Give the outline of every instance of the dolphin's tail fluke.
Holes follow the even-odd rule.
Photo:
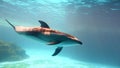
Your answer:
[[[9,25],[11,25],[15,30],[15,26],[12,24],[6,19],[5,19]]]

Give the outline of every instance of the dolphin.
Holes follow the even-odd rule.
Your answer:
[[[48,45],[57,46],[57,47],[52,55],[53,56],[55,56],[59,54],[63,48],[63,47],[68,46],[65,44],[70,44],[71,46],[72,42],[74,45],[76,43],[77,44],[81,44],[82,46],[82,42],[75,37],[69,34],[65,33],[55,30],[51,29],[46,22],[45,22],[41,20],[37,21],[41,24],[41,26],[35,27],[29,27],[19,26],[15,26],[12,24],[6,19],[5,19],[7,23],[11,26],[12,26],[13,29],[19,34],[20,34],[33,38],[40,40],[42,40],[48,42]],[[56,44],[61,44],[59,43],[65,43],[62,45],[58,45]]]

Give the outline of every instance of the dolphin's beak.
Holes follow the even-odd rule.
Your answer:
[[[15,29],[15,26],[12,24],[6,19],[5,19],[8,23],[9,24]]]
[[[82,45],[83,43],[81,41],[77,40],[76,41],[76,42]]]
[[[83,43],[81,41],[77,41],[80,42],[78,43],[82,45]]]

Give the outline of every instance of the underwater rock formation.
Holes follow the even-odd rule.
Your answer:
[[[29,57],[28,56],[27,54],[26,56],[25,50],[24,50],[20,47],[14,44],[13,44],[6,42],[0,40],[0,62],[11,61],[15,61],[22,60]]]

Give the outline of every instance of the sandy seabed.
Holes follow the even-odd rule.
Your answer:
[[[80,61],[73,60],[69,58],[63,57],[58,56],[60,57],[54,57],[50,56],[52,57],[41,56],[37,57],[39,56],[35,56],[33,57],[32,57],[28,59],[21,61],[12,62],[8,62],[0,63],[0,68],[119,68],[117,67],[108,66],[96,64],[88,63]]]

